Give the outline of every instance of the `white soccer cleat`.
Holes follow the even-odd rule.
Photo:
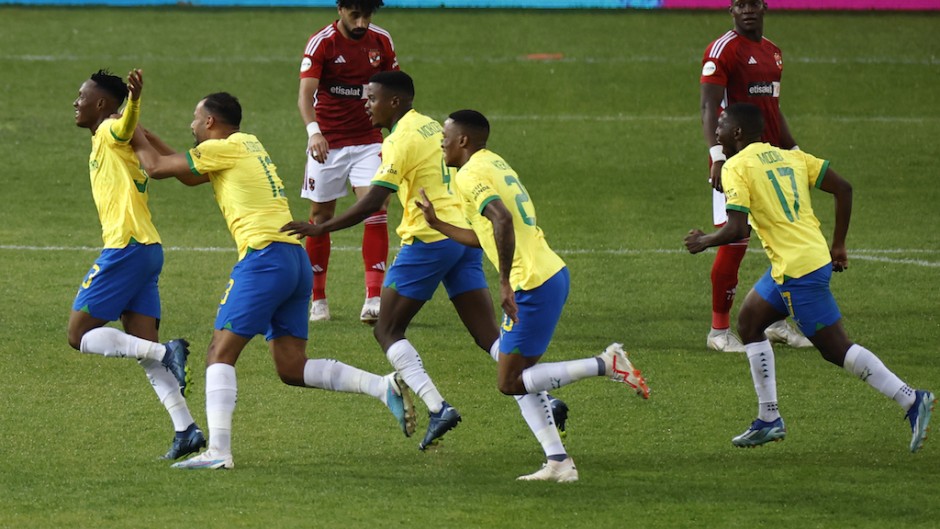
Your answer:
[[[708,335],[706,345],[710,349],[722,352],[730,352],[741,353],[746,352],[745,346],[735,334],[730,331],[730,329],[718,330],[712,329]]]
[[[186,460],[174,464],[170,467],[180,469],[231,469],[235,467],[231,453],[224,454],[213,449],[209,449],[198,455]]]
[[[374,297],[366,298],[360,314],[360,321],[367,324],[374,325],[378,320],[380,308],[380,297],[376,296]]]
[[[330,320],[330,316],[329,307],[326,299],[321,299],[312,301],[309,319],[310,322],[322,321],[326,321]]]
[[[541,469],[531,474],[520,476],[516,479],[522,481],[552,481],[562,483],[566,483],[578,481],[579,477],[572,458],[568,457],[563,461],[556,461],[550,460],[543,464]]]
[[[800,332],[789,324],[786,320],[780,320],[769,326],[765,331],[766,338],[772,342],[788,344],[787,345],[791,347],[798,348],[805,348],[814,347],[813,343]]]
[[[635,390],[638,395],[645,399],[649,399],[650,391],[645,380],[640,371],[634,367],[627,357],[627,353],[623,349],[621,343],[613,343],[599,356],[605,363],[607,376],[612,380],[616,382],[621,382],[629,386]]]

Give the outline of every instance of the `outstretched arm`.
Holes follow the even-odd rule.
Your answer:
[[[835,209],[835,223],[832,240],[831,252],[833,271],[838,272],[845,270],[848,266],[847,260],[846,239],[851,216],[853,191],[850,183],[830,168],[826,169],[820,189],[834,195]]]
[[[381,186],[371,185],[368,192],[340,215],[322,223],[316,224],[300,221],[292,221],[281,227],[279,231],[303,237],[314,237],[353,226],[360,223],[370,215],[380,210],[388,196],[392,193],[391,189]]]
[[[140,98],[143,85],[142,70],[134,69],[128,75],[127,82],[129,94],[128,101],[121,116],[111,125],[110,132],[114,137],[123,142],[130,140],[133,136],[139,120],[140,112]]]

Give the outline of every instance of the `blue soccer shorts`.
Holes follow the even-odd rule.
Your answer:
[[[833,269],[830,263],[800,278],[785,278],[783,284],[777,284],[773,279],[769,268],[754,286],[755,291],[779,312],[789,314],[797,324],[802,333],[807,337],[812,337],[819,330],[834,324],[841,319],[841,314],[829,287]]]
[[[403,245],[385,276],[383,287],[395,289],[401,296],[424,301],[430,300],[439,284],[443,283],[449,298],[474,290],[488,288],[482,266],[482,249],[469,247],[449,239],[445,239],[431,243],[426,243],[416,240],[410,245]]]
[[[308,312],[312,286],[312,273],[308,256],[301,245],[274,242],[260,250],[252,250],[234,267],[226,290],[221,299],[215,323],[215,329],[230,331],[246,339],[263,333],[268,341],[286,335],[306,340],[308,336]]]
[[[73,303],[72,309],[86,312],[95,318],[110,321],[117,321],[123,312],[132,312],[159,319],[161,314],[158,280],[164,261],[162,244],[132,244],[124,248],[116,249],[104,249],[84,278]]]
[[[539,357],[547,350],[567,299],[570,287],[570,277],[568,269],[564,267],[536,289],[515,291],[515,299],[518,310],[518,323],[514,323],[504,314],[500,332],[500,352],[506,354],[518,353],[525,357]]]

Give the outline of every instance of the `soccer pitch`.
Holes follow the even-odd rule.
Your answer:
[[[89,134],[74,126],[72,102],[81,83],[102,66],[122,75],[135,66],[145,71],[142,123],[179,149],[189,146],[193,106],[205,94],[223,89],[240,97],[245,113],[242,129],[260,137],[276,163],[297,219],[309,208],[299,196],[306,136],[296,106],[299,60],[307,36],[335,18],[334,10],[70,9],[1,7],[0,20],[0,150],[3,159],[0,227],[0,528],[333,527],[560,527],[937,527],[940,439],[929,439],[921,453],[908,453],[909,428],[899,407],[847,373],[824,362],[815,351],[776,347],[780,406],[790,432],[785,442],[747,451],[729,444],[754,418],[756,402],[745,356],[705,350],[711,298],[708,277],[714,253],[690,257],[681,244],[688,228],[709,228],[711,205],[699,115],[699,61],[706,45],[732,25],[727,14],[584,11],[381,10],[373,21],[392,33],[402,68],[416,78],[416,109],[440,119],[458,108],[480,109],[493,123],[489,147],[513,164],[538,207],[540,224],[571,270],[572,294],[545,361],[585,357],[621,340],[653,389],[649,402],[601,378],[566,386],[556,393],[571,406],[568,446],[582,478],[572,485],[515,482],[515,476],[536,470],[544,458],[512,399],[496,391],[496,367],[466,333],[442,291],[423,309],[408,332],[440,390],[465,418],[434,452],[420,453],[379,402],[362,396],[289,388],[278,380],[262,337],[249,344],[238,364],[239,398],[234,420],[234,471],[187,473],[156,460],[172,440],[171,424],[134,362],[78,354],[67,346],[65,332],[71,300],[102,243],[88,180]],[[921,14],[799,14],[768,12],[765,34],[784,50],[783,109],[801,148],[826,159],[854,185],[854,214],[848,240],[850,269],[832,280],[848,332],[912,386],[940,391],[940,230],[938,170],[940,123],[940,16]],[[188,188],[174,181],[151,182],[151,208],[166,249],[161,338],[188,337],[196,388],[189,402],[196,421],[205,426],[204,356],[219,298],[237,254],[208,186]],[[334,234],[329,290],[333,322],[311,325],[309,356],[334,358],[383,375],[392,369],[357,314],[362,300],[361,227]],[[742,295],[768,265],[756,239],[740,273]],[[832,228],[832,198],[817,192],[813,202],[827,236]],[[418,405],[419,433],[427,426],[426,410]],[[398,204],[390,207],[390,227],[401,217]],[[554,54],[555,60],[531,60],[530,54]]]

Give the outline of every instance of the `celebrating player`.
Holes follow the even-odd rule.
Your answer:
[[[158,282],[163,263],[163,252],[160,237],[152,222],[148,202],[148,176],[144,173],[130,143],[139,119],[142,81],[139,71],[130,72],[127,86],[122,79],[100,69],[81,85],[78,97],[74,102],[76,126],[92,131],[92,147],[89,164],[92,192],[102,228],[103,250],[84,279],[75,298],[68,323],[68,343],[81,352],[112,357],[129,357],[137,359],[171,418],[176,432],[171,447],[162,458],[176,459],[197,451],[206,445],[204,434],[195,423],[185,400],[188,388],[187,341],[179,339],[159,344],[158,329],[161,312]],[[107,322],[121,320],[125,332],[106,326]],[[116,114],[129,93],[130,98],[123,112]]]
[[[237,390],[235,364],[241,352],[255,334],[265,334],[279,376],[285,384],[296,386],[366,394],[381,400],[393,413],[406,436],[413,434],[415,424],[410,395],[395,373],[382,377],[333,360],[308,358],[305,352],[308,334],[307,311],[312,280],[310,268],[301,245],[293,238],[278,232],[278,228],[291,219],[282,183],[265,148],[255,136],[239,131],[242,109],[237,99],[225,92],[207,95],[196,105],[192,127],[197,146],[185,153],[161,155],[146,141],[135,144],[135,150],[148,173],[155,179],[173,176],[189,186],[210,182],[219,205],[238,248],[239,258],[220,302],[213,335],[207,354],[206,387],[206,406],[209,431],[209,450],[172,466],[179,468],[202,469],[232,468],[231,433]]]
[[[491,299],[482,270],[482,252],[477,248],[469,248],[449,239],[429,226],[415,202],[419,188],[424,190],[442,218],[453,224],[466,226],[460,206],[449,190],[450,172],[444,164],[441,153],[442,128],[438,122],[415,111],[412,106],[415,93],[413,81],[405,72],[391,71],[374,75],[369,81],[367,107],[374,125],[392,131],[382,144],[382,163],[367,193],[343,214],[321,224],[290,222],[281,229],[292,234],[314,237],[360,223],[389,200],[391,193],[396,192],[403,208],[403,218],[396,232],[402,237],[402,248],[388,272],[381,291],[382,309],[373,333],[391,363],[404,379],[406,384],[422,398],[429,410],[429,426],[419,448],[423,451],[460,422],[461,417],[457,410],[445,401],[424,368],[420,355],[404,334],[413,318],[442,282],[462,321],[481,349],[488,352],[494,360],[498,359],[498,332]],[[560,429],[564,429],[567,407],[560,399],[553,399],[551,405]]]
[[[722,109],[735,102],[748,102],[759,106],[767,118],[762,140],[785,149],[798,148],[779,106],[780,87],[783,65],[782,52],[774,43],[763,37],[763,19],[767,5],[761,0],[732,0],[730,10],[735,27],[710,44],[705,50],[700,81],[702,126],[703,134],[710,153],[710,181],[713,186],[713,212],[714,224],[717,228],[727,222],[724,197],[721,191],[721,168],[725,159],[720,145],[716,145],[714,132]],[[744,348],[739,339],[730,330],[730,315],[738,281],[738,271],[749,244],[749,232],[745,232],[741,239],[719,247],[711,272],[712,294],[712,323],[706,346],[719,351],[744,352]],[[770,326],[766,332],[771,340],[787,343],[794,347],[812,347],[811,343],[783,320]]]
[[[728,222],[716,232],[706,235],[699,230],[691,230],[684,243],[692,254],[739,239],[748,232],[748,216],[771,261],[771,266],[748,294],[738,316],[737,329],[744,342],[759,403],[758,417],[746,431],[731,440],[736,447],[750,447],[784,439],[787,431],[778,409],[774,353],[764,329],[789,314],[825,359],[853,374],[899,404],[906,412],[912,431],[910,450],[915,453],[923,445],[935,400],[932,392],[913,389],[894,374],[870,351],[850,340],[842,324],[840,312],[829,287],[832,271],[841,272],[847,268],[846,238],[852,209],[852,189],[850,184],[829,167],[829,162],[799,151],[782,150],[760,140],[765,125],[758,106],[740,103],[728,107],[719,119],[716,134],[727,160],[722,169],[723,188],[727,201]],[[827,244],[813,210],[810,191],[815,187],[835,196],[835,222],[831,249]]]
[[[307,160],[301,195],[310,200],[310,222],[321,223],[335,216],[336,199],[347,195],[347,180],[358,199],[364,195],[381,161],[380,157],[382,137],[380,130],[373,128],[364,107],[365,86],[373,73],[398,69],[393,43],[388,31],[371,24],[372,15],[383,5],[383,0],[337,0],[339,19],[311,36],[305,49],[301,65],[298,107],[308,133]],[[366,298],[360,314],[360,321],[372,324],[377,320],[380,307],[380,292],[386,266],[389,240],[387,226],[387,201],[364,221],[362,255],[365,268]],[[313,301],[310,308],[310,321],[330,320],[330,314],[326,294],[326,285],[331,246],[329,233],[306,239],[306,249],[313,272]]]
[[[417,203],[429,225],[452,239],[470,247],[481,248],[499,272],[501,303],[504,313],[499,344],[499,365],[498,386],[502,393],[515,396],[525,420],[544,450],[547,461],[540,470],[517,479],[569,482],[578,481],[578,472],[552,423],[547,390],[560,387],[587,377],[606,375],[633,388],[644,398],[649,398],[649,390],[640,372],[632,366],[619,343],[612,344],[599,356],[579,360],[538,364],[550,342],[569,292],[569,272],[564,262],[548,245],[541,229],[537,226],[535,206],[515,172],[500,156],[486,149],[490,123],[480,112],[462,109],[451,114],[444,124],[442,148],[446,165],[459,169],[454,178],[458,199],[470,228],[454,225],[437,217],[435,207],[423,191]]]

